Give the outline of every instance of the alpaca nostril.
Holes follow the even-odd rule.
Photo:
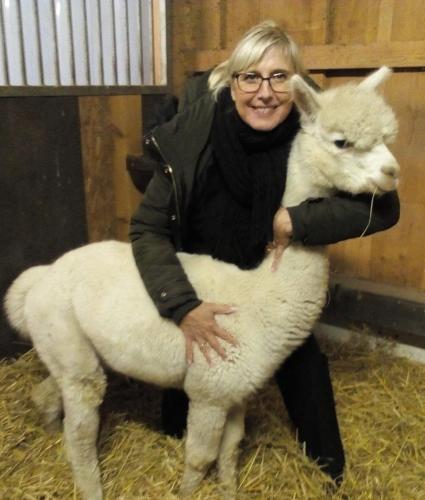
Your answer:
[[[396,178],[398,178],[398,169],[394,166],[383,166],[382,168],[381,166],[381,171],[386,175]]]

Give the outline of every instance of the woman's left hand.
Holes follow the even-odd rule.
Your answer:
[[[289,244],[293,233],[292,222],[288,210],[282,207],[275,214],[273,222],[273,236],[274,238],[271,246],[274,251],[272,267],[272,271],[277,271],[283,253]]]

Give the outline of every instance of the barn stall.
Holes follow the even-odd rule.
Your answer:
[[[401,219],[395,228],[374,236],[341,243],[330,247],[332,274],[331,299],[318,330],[329,356],[339,418],[347,456],[347,477],[334,498],[421,498],[424,473],[425,368],[411,358],[423,359],[425,275],[424,246],[425,197],[421,186],[424,131],[425,2],[421,0],[342,0],[279,1],[253,0],[178,0],[167,3],[167,45],[160,24],[165,5],[158,1],[137,3],[139,11],[150,6],[149,29],[152,35],[151,59],[150,82],[118,85],[119,67],[103,68],[99,82],[74,70],[76,80],[48,82],[46,69],[39,84],[13,81],[20,75],[7,70],[1,87],[2,125],[2,230],[1,293],[21,270],[36,263],[51,261],[63,252],[85,242],[113,238],[126,240],[129,219],[140,198],[125,168],[138,169],[143,131],[148,128],[150,114],[165,93],[179,94],[188,76],[205,70],[224,59],[245,29],[264,19],[274,19],[287,29],[302,47],[305,63],[315,81],[324,88],[363,76],[383,63],[394,68],[394,75],[383,88],[400,121],[400,131],[392,150],[403,168],[400,187]],[[99,447],[106,498],[173,498],[182,469],[183,443],[159,434],[159,391],[111,375],[111,386],[103,408],[103,422]],[[46,434],[30,401],[31,386],[43,377],[43,368],[31,351],[15,361],[5,360],[1,367],[1,428],[0,493],[2,498],[73,498],[76,494],[62,447],[62,433]],[[330,495],[326,477],[302,455],[275,388],[271,383],[250,405],[241,459],[240,498],[324,498]],[[4,43],[13,16],[6,7],[16,4],[16,19],[23,18],[22,2],[2,2],[3,66],[11,46]],[[1,349],[5,357],[25,348],[14,337],[2,317]],[[212,476],[199,491],[197,498],[219,498],[220,491]],[[131,1],[92,2],[101,9],[135,8]],[[74,14],[67,1],[58,1],[69,22]],[[168,49],[168,71],[162,64],[164,46]],[[370,338],[378,340],[378,349],[370,349]],[[333,340],[348,337],[350,341],[342,346]],[[407,353],[410,361],[395,356],[398,352]],[[360,331],[360,339],[350,332]]]

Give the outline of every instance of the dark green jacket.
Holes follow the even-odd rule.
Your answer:
[[[201,302],[187,278],[176,256],[176,251],[184,250],[185,235],[187,231],[187,211],[197,175],[212,162],[212,152],[209,139],[215,107],[215,103],[207,89],[208,73],[191,80],[181,101],[177,115],[170,121],[154,129],[146,145],[154,149],[159,159],[159,165],[147,189],[142,202],[131,219],[130,236],[135,261],[148,292],[163,317],[171,318],[178,324],[187,313]],[[369,221],[370,195],[353,196],[342,193],[331,198],[307,200],[298,206],[288,208],[294,228],[293,239],[308,245],[325,245],[361,235]],[[397,222],[399,217],[399,203],[397,193],[393,191],[375,200],[373,216],[367,235],[389,228]]]

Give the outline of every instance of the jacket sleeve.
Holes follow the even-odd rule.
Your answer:
[[[400,204],[396,190],[374,198],[372,214],[370,218],[372,195],[361,194],[355,196],[343,193],[327,198],[309,199],[297,206],[288,207],[293,226],[293,240],[301,242],[306,245],[325,245],[361,236],[362,234],[369,235],[390,228],[398,222],[400,213]]]
[[[172,237],[169,220],[170,213],[169,208],[173,194],[170,179],[158,168],[149,184],[143,199],[131,220],[129,234],[136,265],[146,288],[161,316],[172,319],[178,325],[187,313],[201,303],[189,281],[177,257]]]

